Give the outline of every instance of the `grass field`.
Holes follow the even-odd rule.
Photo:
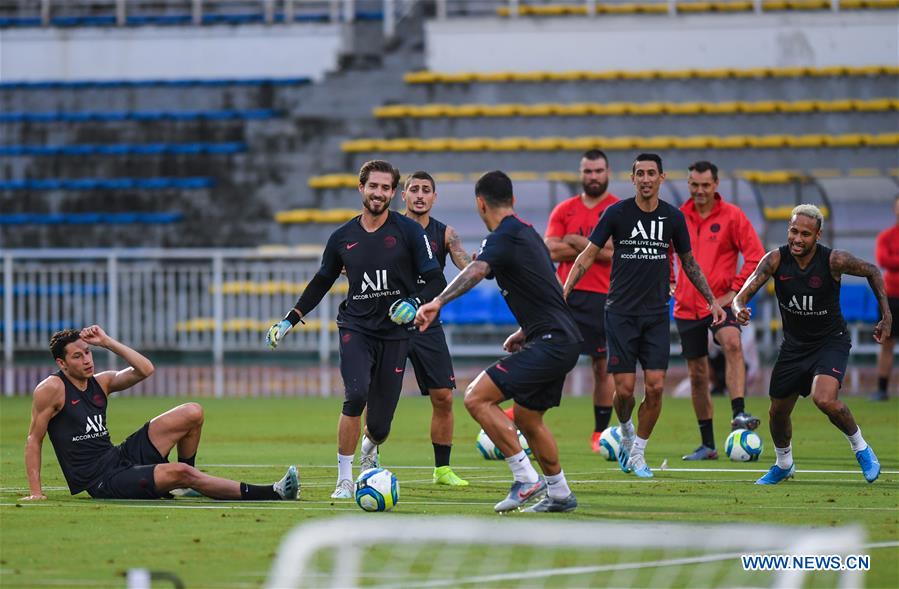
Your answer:
[[[23,445],[29,417],[30,398],[5,398],[0,401],[0,533],[0,585],[4,587],[123,587],[122,572],[136,566],[176,572],[189,587],[256,587],[262,584],[283,535],[299,522],[344,513],[362,513],[353,503],[328,499],[335,482],[335,434],[339,400],[312,398],[202,400],[207,415],[197,465],[210,473],[250,482],[270,482],[280,478],[287,464],[299,465],[302,488],[300,502],[285,504],[221,502],[199,499],[141,502],[92,501],[86,494],[70,497],[48,439],[43,446],[43,484],[49,501],[28,505],[16,500],[28,492],[23,466]],[[849,398],[850,406],[883,464],[884,474],[871,486],[864,481],[846,440],[809,401],[800,401],[794,416],[794,454],[798,470],[796,480],[771,488],[751,484],[774,461],[765,420],[761,431],[765,446],[761,463],[736,464],[725,459],[696,465],[679,460],[697,445],[698,435],[689,399],[669,399],[646,453],[649,464],[657,471],[654,481],[640,481],[590,453],[586,444],[593,420],[588,398],[568,398],[546,419],[558,437],[563,466],[581,505],[573,514],[536,516],[561,520],[620,520],[757,523],[829,527],[857,523],[864,525],[869,543],[892,543],[862,550],[871,556],[871,569],[864,576],[867,587],[899,587],[899,403],[874,404],[860,398]],[[403,490],[398,508],[388,514],[370,514],[366,518],[468,514],[496,519],[491,506],[505,495],[511,477],[504,463],[483,461],[473,447],[478,428],[457,401],[453,466],[473,484],[462,490],[435,486],[430,482],[433,456],[427,434],[431,407],[426,399],[410,396],[401,401],[390,440],[382,449],[382,463],[397,474]],[[183,400],[168,398],[122,398],[112,402],[107,416],[115,443],[153,416]],[[726,434],[727,400],[717,399],[716,433],[720,449]],[[766,415],[767,400],[752,398],[748,407],[754,414]],[[665,458],[670,468],[657,470]]]

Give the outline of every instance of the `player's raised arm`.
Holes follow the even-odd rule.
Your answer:
[[[457,233],[452,226],[447,226],[445,234],[445,246],[454,264],[458,269],[463,270],[472,260],[471,255],[465,250]]]
[[[833,250],[830,259],[830,266],[836,280],[842,273],[866,278],[871,289],[878,301],[881,313],[881,319],[874,328],[874,339],[879,343],[890,337],[892,330],[892,319],[883,278],[879,269],[875,265],[854,256],[848,252],[841,250]]]
[[[747,325],[750,319],[751,313],[750,309],[746,306],[753,296],[768,280],[776,271],[780,264],[780,253],[778,249],[774,249],[765,254],[759,262],[755,269],[745,282],[733,301],[731,306],[734,314],[738,322],[742,325]]]
[[[41,475],[41,465],[42,443],[46,435],[49,422],[62,408],[65,401],[64,385],[58,377],[48,377],[35,388],[33,395],[31,419],[24,452],[26,473],[30,491],[30,495],[21,499],[26,500],[42,500],[47,498],[42,492]]]
[[[444,305],[467,292],[492,272],[489,264],[481,260],[475,260],[468,264],[450,283],[445,289],[432,300],[419,308],[415,318],[415,323],[422,332],[426,330]]]
[[[93,325],[82,330],[79,337],[87,344],[104,348],[112,352],[129,364],[128,368],[117,371],[107,371],[96,374],[96,378],[101,387],[107,395],[116,392],[130,388],[153,374],[155,368],[150,360],[135,350],[111,337],[98,325]]]

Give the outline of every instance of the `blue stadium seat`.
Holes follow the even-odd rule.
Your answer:
[[[495,287],[492,291],[493,306],[492,304],[492,320],[489,322],[499,325],[504,325],[517,324],[517,321],[508,306],[499,289]]]
[[[54,295],[73,295],[90,296],[100,294],[105,294],[108,290],[107,284],[91,284],[77,285],[65,283],[44,286],[31,283],[20,283],[14,285],[13,291],[16,296],[25,296],[34,294],[39,296]],[[0,297],[4,292],[4,286],[0,284]]]
[[[873,323],[877,321],[879,317],[879,311],[876,300],[867,285],[863,284],[844,284],[841,289],[840,298],[841,307],[843,315],[847,322],[856,322]]]

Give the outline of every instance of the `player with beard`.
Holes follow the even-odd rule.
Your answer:
[[[881,468],[877,457],[862,436],[861,431],[848,407],[839,399],[838,395],[848,362],[851,340],[840,306],[841,276],[845,274],[866,278],[879,303],[882,319],[875,325],[873,337],[879,344],[891,335],[892,317],[883,279],[877,267],[844,251],[832,249],[819,243],[824,217],[816,205],[804,204],[793,208],[789,224],[787,244],[767,253],[733,300],[732,310],[742,325],[748,324],[752,312],[746,305],[755,293],[772,277],[776,277],[774,285],[783,325],[783,340],[771,375],[769,420],[771,435],[775,446],[776,462],[755,484],[772,485],[793,477],[795,472],[791,447],[792,431],[791,414],[799,396],[811,396],[814,403],[847,438],[865,479],[870,483],[878,478]]]
[[[583,192],[559,203],[550,215],[544,239],[553,261],[558,263],[557,276],[563,284],[567,278],[576,258],[589,244],[588,237],[596,225],[602,213],[619,199],[608,191],[610,171],[607,155],[597,148],[583,153],[579,168]],[[591,357],[593,380],[593,393],[594,427],[590,444],[593,451],[598,453],[601,433],[608,425],[611,417],[614,383],[606,365],[606,339],[604,313],[610,278],[612,245],[610,239],[597,254],[596,261],[566,300],[583,338],[581,354]]]
[[[425,332],[416,332],[409,341],[409,356],[421,394],[429,396],[432,406],[430,433],[435,459],[433,483],[451,486],[467,486],[468,482],[456,475],[450,467],[450,459],[454,427],[453,404],[453,390],[455,386],[455,377],[451,358],[442,326],[438,317]],[[405,215],[422,226],[429,240],[432,251],[441,269],[445,269],[447,254],[460,271],[471,262],[471,257],[464,249],[454,228],[443,223],[431,216],[430,212],[437,199],[436,185],[432,176],[425,171],[416,171],[407,178],[402,195],[406,208]],[[423,286],[423,280],[419,277],[419,285]]]
[[[399,171],[386,161],[374,160],[365,163],[360,169],[358,190],[362,198],[362,213],[340,227],[330,236],[323,253],[321,266],[285,318],[271,327],[266,336],[267,344],[274,349],[288,331],[318,304],[345,268],[349,285],[347,297],[340,305],[337,316],[340,346],[340,369],[345,389],[345,397],[338,423],[338,481],[331,498],[351,499],[354,491],[352,464],[360,435],[361,415],[366,412],[365,434],[361,446],[360,465],[363,470],[379,465],[378,446],[387,439],[401,392],[410,336],[415,328],[411,323],[421,302],[432,299],[447,283],[433,254],[428,239],[419,223],[388,209],[399,181]]]

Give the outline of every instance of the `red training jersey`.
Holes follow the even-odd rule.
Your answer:
[[[576,195],[558,204],[551,213],[545,234],[545,238],[554,237],[561,238],[569,234],[574,234],[589,238],[601,215],[609,207],[621,199],[609,193],[592,208],[586,207],[582,200],[582,195]],[[607,294],[609,290],[611,262],[596,260],[578,283],[574,290],[579,290]],[[557,274],[563,284],[567,278],[573,265],[573,261],[558,263]]]
[[[694,256],[705,276],[715,297],[719,297],[731,290],[737,293],[754,270],[765,252],[760,239],[751,223],[741,209],[724,201],[716,192],[713,207],[709,215],[704,220],[697,211],[692,197],[680,208],[686,219]],[[674,316],[679,319],[694,320],[705,318],[711,314],[707,302],[682,271],[678,275],[676,283]],[[744,261],[741,270],[737,272],[738,255],[743,254]]]
[[[884,278],[887,296],[892,298],[899,297],[899,222],[892,227],[885,230],[878,235],[876,242],[875,255],[877,263],[880,267],[884,269]]]

